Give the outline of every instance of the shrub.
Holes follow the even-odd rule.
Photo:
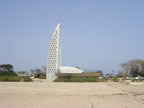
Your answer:
[[[113,77],[111,80],[115,82],[119,82],[119,79],[117,77]]]
[[[143,82],[144,80],[140,79],[133,79],[130,81],[135,82]]]
[[[17,76],[0,76],[0,82],[18,82],[22,80],[22,78]]]
[[[46,79],[46,76],[42,75],[41,74],[39,78],[42,79]]]
[[[98,82],[105,82],[106,81],[105,78],[101,77],[103,78],[98,78]]]
[[[97,78],[92,76],[86,77],[72,76],[61,76],[57,78],[53,81],[56,82],[102,82],[106,80],[103,78]]]
[[[29,77],[22,77],[23,82],[32,82],[32,79]]]
[[[69,82],[84,82],[84,78],[77,77],[73,77],[69,80],[67,81]]]
[[[17,76],[17,74],[15,72],[11,71],[0,71],[0,76]]]
[[[0,82],[3,82],[8,81],[8,77],[4,76],[6,77],[1,77],[0,75]]]
[[[32,79],[28,77],[24,77],[14,76],[0,76],[0,82],[21,82],[19,81],[28,82],[32,82]]]

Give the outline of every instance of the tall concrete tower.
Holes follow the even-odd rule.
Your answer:
[[[58,73],[60,68],[61,62],[61,48],[60,33],[60,23],[59,23],[56,28],[52,36],[51,43],[50,41],[50,46],[48,52],[48,61],[46,69],[46,79],[50,81],[53,81],[56,77],[55,73]]]

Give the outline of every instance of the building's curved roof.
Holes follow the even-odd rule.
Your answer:
[[[82,70],[74,67],[66,66],[61,66],[60,69],[60,73],[81,73],[85,71]]]

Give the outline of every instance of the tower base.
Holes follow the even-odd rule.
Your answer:
[[[47,73],[46,78],[47,80],[52,82],[53,81],[58,77],[54,74],[56,73]]]

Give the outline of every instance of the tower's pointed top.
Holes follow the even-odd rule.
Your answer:
[[[61,22],[59,21],[57,26],[60,26],[61,24]]]
[[[61,23],[59,22],[56,27],[56,30],[60,28]]]

